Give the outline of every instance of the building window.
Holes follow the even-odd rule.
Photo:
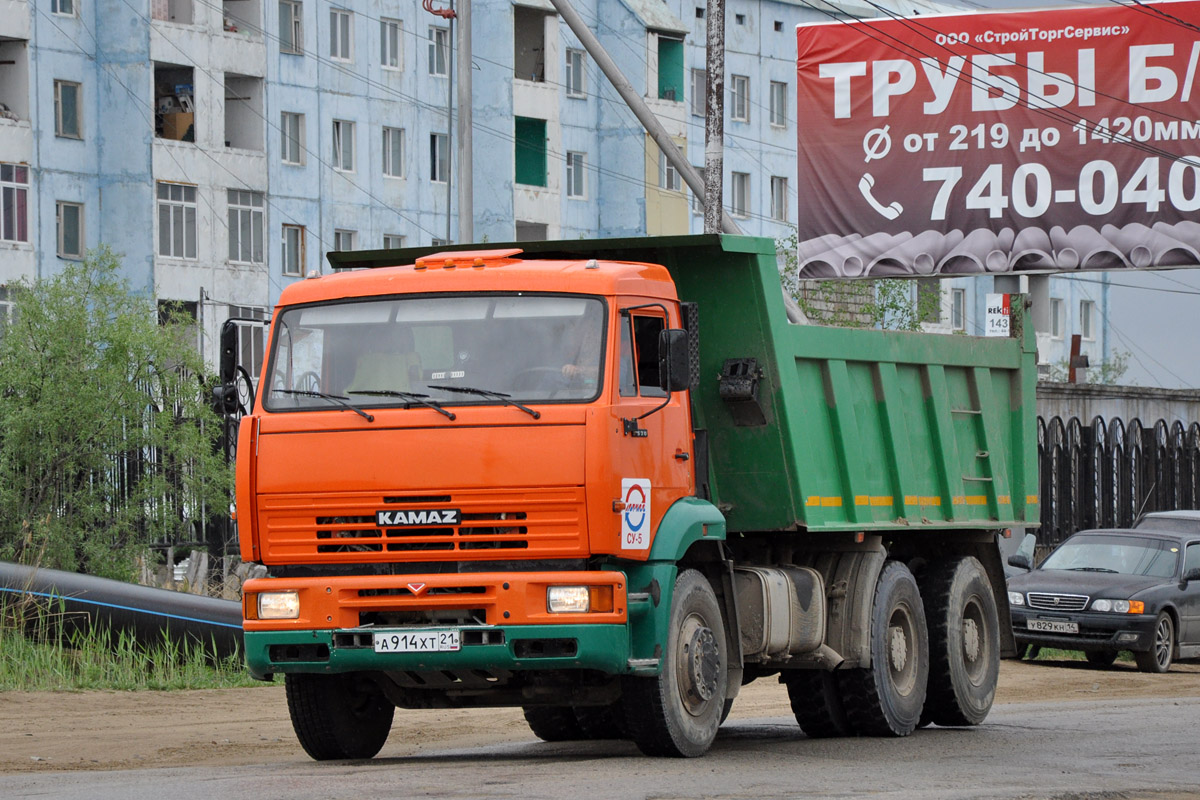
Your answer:
[[[566,49],[565,75],[566,94],[570,97],[585,97],[585,83],[584,70],[586,62],[585,51],[577,49]]]
[[[75,4],[74,0],[51,0],[51,11],[53,14],[67,16],[75,16],[76,12]]]
[[[279,48],[281,53],[290,54],[303,54],[302,3],[295,0],[279,0]]]
[[[690,72],[690,90],[691,100],[690,107],[692,116],[702,117],[706,116],[707,98],[707,81],[706,70],[692,68]]]
[[[159,244],[158,255],[166,257],[188,259],[197,259],[197,188],[193,185],[157,182]]]
[[[951,288],[950,322],[952,330],[957,331],[966,331],[966,290],[961,288]]]
[[[334,245],[333,249],[336,251],[349,251],[355,249],[357,232],[353,230],[339,229],[334,230]]]
[[[264,82],[262,78],[227,72],[225,76],[225,91],[224,138],[226,147],[263,152],[267,119],[264,115]]]
[[[1079,329],[1082,340],[1093,341],[1095,338],[1095,317],[1096,311],[1094,301],[1086,300],[1080,302],[1080,312]]]
[[[428,71],[431,76],[448,76],[448,70],[449,30],[445,27],[430,26],[428,30],[429,45],[428,50]]]
[[[228,213],[229,261],[238,263],[259,264],[264,263],[264,230],[263,193],[230,189],[228,193]]]
[[[684,54],[683,41],[658,35],[658,98],[670,101],[683,102],[683,72]]]
[[[440,247],[449,244],[448,240],[435,237],[431,239],[431,246],[436,247]]]
[[[56,205],[56,219],[58,255],[63,258],[74,259],[81,259],[84,255],[83,210],[82,204],[59,201]]]
[[[735,15],[735,24],[740,26],[745,25],[746,18],[745,14],[740,13]]]
[[[682,191],[682,186],[681,176],[675,166],[670,163],[665,154],[660,151],[659,156],[659,187],[667,191]]]
[[[333,120],[333,152],[332,165],[335,170],[347,172],[353,172],[355,168],[354,147],[355,123],[341,120]]]
[[[731,177],[731,214],[740,217],[749,217],[750,173],[732,172]]]
[[[0,339],[3,339],[6,330],[12,318],[12,304],[9,298],[8,288],[5,286],[0,286]]]
[[[448,147],[448,138],[446,134],[432,133],[430,137],[430,178],[432,182],[443,183],[448,181],[450,165]]]
[[[783,22],[777,19],[774,23],[774,32],[783,32]]]
[[[787,121],[787,84],[783,82],[771,81],[770,86],[769,109],[769,122],[772,127],[786,127]]]
[[[547,186],[546,120],[526,117],[515,117],[515,170],[514,179],[517,184],[542,187]]]
[[[190,25],[193,21],[192,0],[155,0],[150,3],[152,19]]]
[[[513,49],[514,79],[538,82],[545,82],[546,30],[546,14],[541,10],[518,5],[513,8]]]
[[[338,9],[330,9],[330,55],[334,60],[349,61],[353,60],[352,12]]]
[[[304,163],[305,146],[304,141],[304,114],[291,112],[281,112],[282,160],[286,164],[300,165]]]
[[[1050,303],[1050,336],[1054,339],[1062,339],[1064,334],[1064,301],[1060,298],[1051,298]]]
[[[404,247],[404,236],[397,234],[383,234],[383,249],[400,249]]]
[[[780,221],[787,221],[788,217],[788,182],[786,177],[776,176],[771,176],[771,218]]]
[[[404,159],[405,137],[403,129],[383,127],[383,172],[385,176],[400,178],[404,177]]]
[[[581,199],[586,197],[585,171],[586,157],[584,153],[568,151],[566,155],[566,197]]]
[[[194,98],[194,70],[190,67],[159,63],[154,64],[155,126],[156,137],[178,141],[195,142],[196,108]]]
[[[748,76],[732,75],[730,79],[730,116],[733,121],[749,122],[749,80]]]
[[[305,262],[305,227],[298,225],[283,224],[282,229],[282,250],[281,255],[282,271],[285,276],[298,276],[302,275]]]
[[[0,240],[8,242],[28,242],[28,202],[29,170],[26,166],[0,163]]]
[[[689,190],[691,201],[690,205],[692,214],[698,216],[704,216],[704,196],[693,193]],[[703,165],[699,166],[693,165],[693,168],[703,177],[705,170]]]
[[[400,20],[382,18],[380,22],[381,36],[381,65],[386,69],[401,70],[403,65],[402,56],[402,24]]]
[[[73,82],[55,80],[54,85],[54,91],[56,136],[81,139],[80,104],[81,84]]]
[[[229,305],[229,318],[234,320],[237,332],[238,363],[245,368],[251,379],[256,385],[261,374],[265,351],[265,322],[268,318],[267,309],[259,307],[246,307]],[[192,308],[191,318],[196,319],[195,310]],[[191,306],[195,304],[185,304]]]

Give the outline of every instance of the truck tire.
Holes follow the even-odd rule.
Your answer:
[[[728,675],[728,651],[721,611],[712,587],[700,572],[685,569],[677,578],[674,588],[667,641],[660,675],[652,678],[630,677],[624,678],[622,702],[629,735],[644,754],[654,756],[697,757],[707,751],[715,738],[726,700]]]
[[[852,736],[854,732],[846,716],[837,679],[834,673],[822,670],[795,670],[788,673],[781,679],[787,687],[792,710],[801,729],[810,738],[826,738]]]
[[[347,759],[367,759],[377,754],[386,741],[392,724],[395,708],[372,681],[358,673],[336,674],[289,674],[285,676],[286,697],[294,730],[303,749],[315,760]]]
[[[848,721],[858,735],[879,736],[907,736],[918,726],[925,700],[929,669],[929,647],[924,610],[917,584],[907,566],[897,561],[888,561],[877,580],[871,615],[870,649],[871,667],[843,670],[837,673],[842,700]]]
[[[568,706],[523,706],[524,717],[534,735],[546,742],[574,741],[585,738],[574,709]]]
[[[987,716],[994,700],[1000,665],[999,621],[994,593],[984,568],[976,558],[969,556],[931,564],[921,583],[929,636],[930,665],[928,688],[922,721],[927,720],[942,726],[968,726],[980,724]]]

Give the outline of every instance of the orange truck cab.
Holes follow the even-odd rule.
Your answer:
[[[991,529],[1012,523],[1029,455],[986,466],[1006,482],[976,512],[945,479],[945,458],[889,459],[894,486],[870,474],[861,461],[887,452],[887,432],[844,416],[862,403],[859,379],[844,370],[858,344],[817,337],[812,348],[836,351],[825,378],[800,356],[802,330],[784,317],[770,242],[739,237],[685,237],[672,240],[554,243],[477,250],[330,254],[335,267],[361,267],[293,283],[279,297],[254,405],[240,421],[237,451],[237,518],[242,559],[262,565],[267,575],[244,583],[245,660],[255,678],[283,675],[298,740],[313,758],[372,757],[384,744],[396,708],[520,705],[535,734],[549,740],[625,735],[650,754],[699,755],[708,748],[742,681],[780,672],[795,695],[819,698],[796,712],[802,725],[900,736],[917,727],[930,669],[984,648],[979,684],[995,686],[992,661],[1011,644],[997,629],[998,607],[1007,613]],[[1013,340],[942,353],[920,336],[899,349],[863,338],[863,359],[937,364],[943,384],[948,364],[999,393],[1001,379],[1014,388],[988,420],[999,428],[1025,422],[1007,403],[1023,398],[1029,346]],[[969,645],[931,642],[913,574],[904,564],[944,563],[986,599],[961,602],[983,629]],[[832,669],[875,683],[883,676],[893,692],[846,717]],[[883,376],[903,383],[889,403],[887,384],[875,398],[893,427],[903,421],[903,402],[928,407],[894,367]],[[896,642],[874,643],[893,628],[907,634],[912,656],[895,666]],[[941,706],[983,717],[953,690]],[[942,435],[959,435],[934,410],[921,412]],[[909,450],[930,450],[934,437],[914,434]],[[1001,454],[1021,436],[997,437],[991,451]],[[680,304],[679,285],[703,302]]]

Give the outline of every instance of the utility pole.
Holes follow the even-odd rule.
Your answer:
[[[661,123],[572,6],[569,0],[549,0],[646,130],[654,140],[668,161],[677,170],[694,194],[708,200],[703,179],[697,171],[683,156]],[[717,202],[714,212],[720,215],[720,230],[725,233],[742,234],[741,230],[733,220],[721,210],[721,206]],[[709,208],[706,201],[706,219]],[[709,158],[706,153],[706,167]]]
[[[450,0],[447,19],[448,20],[447,43],[450,51],[447,55],[448,64],[447,125],[447,149],[450,150],[450,141],[454,136],[453,124],[454,118],[454,80],[455,76],[454,49],[454,25],[456,13],[454,7],[454,0]],[[445,239],[447,243],[452,242],[451,232],[453,189],[453,159],[447,151],[447,186],[446,197],[447,209]]]
[[[460,243],[474,241],[473,226],[473,166],[472,162],[473,96],[471,5],[471,0],[459,0],[457,14],[459,39],[458,58],[458,141],[459,163],[458,190],[458,239]]]
[[[719,233],[722,227],[723,189],[723,153],[725,64],[725,5],[724,0],[708,0],[707,10],[706,53],[705,165],[704,184],[704,233]]]

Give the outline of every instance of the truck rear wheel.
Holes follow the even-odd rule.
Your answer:
[[[395,708],[371,680],[358,673],[338,674],[288,674],[285,678],[287,702],[294,730],[303,749],[315,760],[347,759],[365,759],[375,756],[387,740],[393,720]]]
[[[857,734],[875,736],[907,736],[918,726],[925,700],[929,669],[929,647],[924,610],[916,582],[907,566],[897,561],[888,561],[877,580],[872,609],[870,641],[871,667],[845,670],[837,672],[847,719]]]
[[[795,670],[785,674],[782,680],[787,688],[792,710],[803,732],[810,738],[825,738],[851,736],[854,732],[846,716],[837,679],[834,673],[822,670]]]
[[[707,751],[715,738],[726,701],[728,674],[728,652],[722,615],[714,591],[704,576],[693,569],[680,572],[674,587],[668,635],[661,673],[655,678],[628,677],[623,682],[623,702],[629,735],[644,754],[659,756],[696,757]]]
[[[574,709],[568,706],[530,706],[523,708],[524,716],[531,730],[538,738],[548,742],[573,741],[585,738]]]
[[[923,719],[944,726],[978,725],[985,719],[993,703],[998,679],[1000,662],[999,625],[995,597],[985,570],[975,557],[968,557],[938,562],[930,566],[921,586],[929,632],[930,675]]]

